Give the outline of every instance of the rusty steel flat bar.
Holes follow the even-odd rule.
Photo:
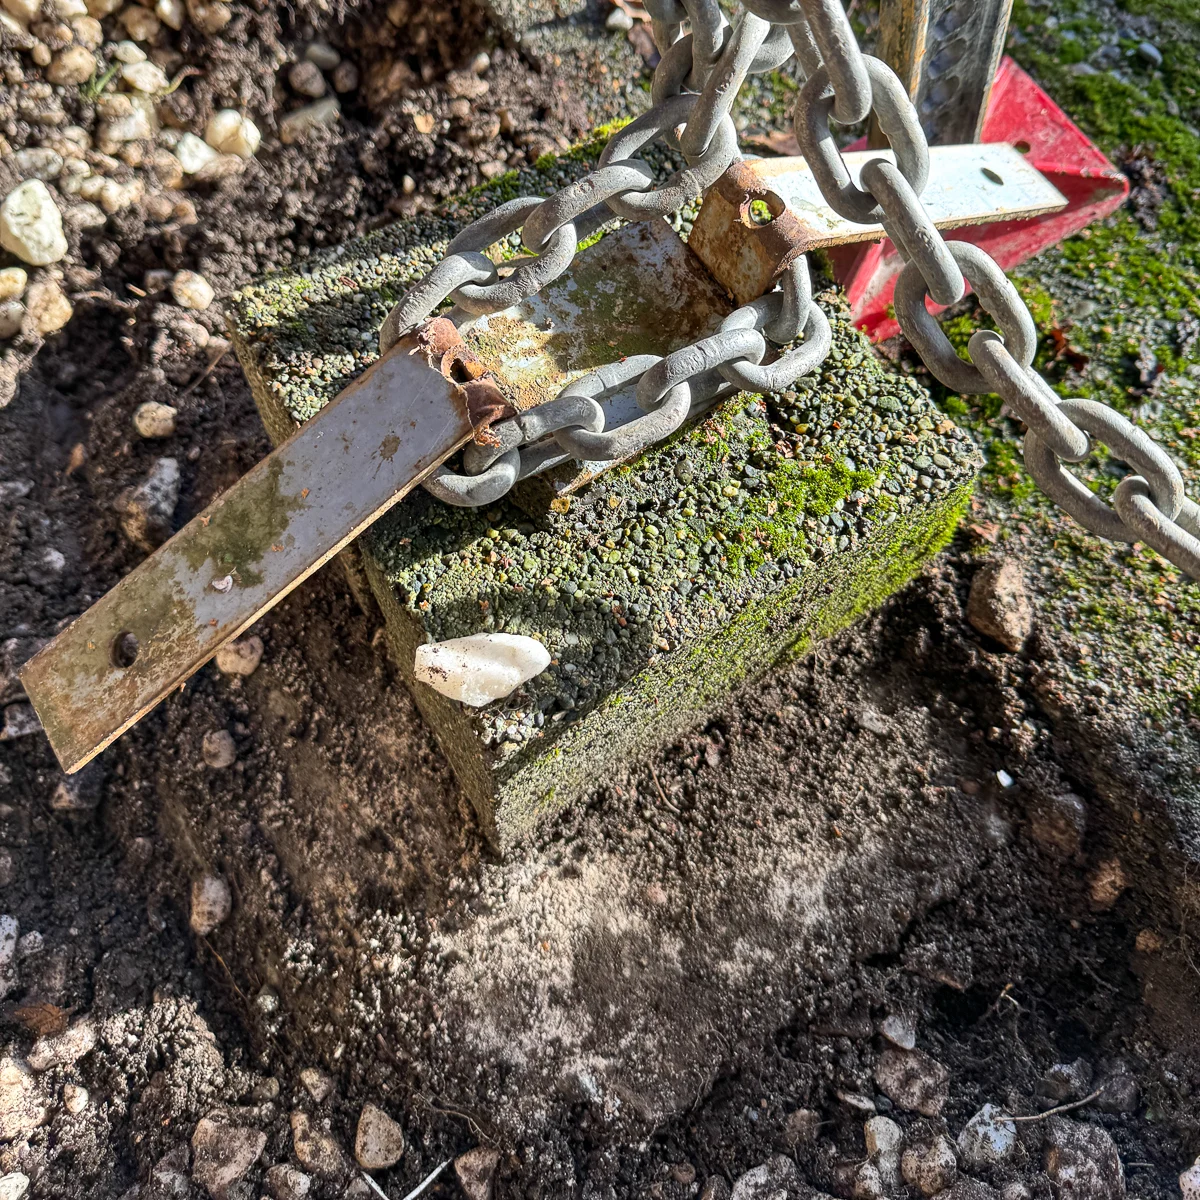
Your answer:
[[[807,251],[886,237],[881,224],[860,225],[840,217],[828,206],[807,163],[801,157],[735,162],[707,194],[688,243],[720,284],[742,305],[765,293],[792,259]],[[1037,216],[1064,208],[1067,198],[1014,147],[1000,143],[931,147],[929,179],[921,197],[934,224],[941,229]],[[895,162],[891,150],[862,150],[843,154],[855,184],[865,163],[879,157]]]
[[[410,334],[353,382],[332,402],[146,560],[25,665],[21,680],[65,771],[78,770],[203,665],[228,640],[236,637],[355,537],[472,437],[476,402],[486,397],[487,378],[471,381],[459,355]]]

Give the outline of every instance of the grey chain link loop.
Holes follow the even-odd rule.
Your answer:
[[[469,282],[486,283],[495,281],[498,277],[495,265],[481,254],[455,254],[444,258],[429,272],[408,290],[401,299],[389,312],[380,328],[379,351],[381,355],[386,354],[402,334],[425,320],[443,303],[457,287]]]
[[[928,292],[937,304],[948,306],[955,303],[966,293],[963,274],[941,234],[934,225],[915,191],[894,164],[884,159],[874,159],[865,164],[861,171],[861,179],[866,188],[876,199],[884,214],[883,223],[886,231],[905,261],[913,261],[927,285]]]
[[[931,372],[944,386],[962,394],[986,394],[993,388],[976,367],[960,358],[924,302],[929,292],[918,263],[914,261],[906,264],[897,281],[893,300],[897,319],[903,331]],[[1037,333],[1032,318],[1013,285],[986,252],[971,243],[953,241],[946,244],[966,279],[972,284],[981,305],[996,321],[1004,335],[1006,347],[1023,368],[1031,366],[1036,349]]]
[[[456,507],[474,507],[491,504],[503,497],[517,481],[520,471],[520,453],[515,448],[505,453],[483,473],[476,475],[458,475],[441,465],[422,483],[422,487],[437,499]]]
[[[611,197],[606,203],[618,215],[632,221],[640,221],[672,213],[712,185],[738,154],[737,135],[731,117],[724,115],[718,125],[716,132],[705,151],[693,160],[689,159],[687,167],[676,170],[658,188],[638,194],[634,193]],[[606,146],[599,159],[600,167],[627,162],[648,143],[686,122],[700,99],[697,95],[679,95],[666,100],[618,131]]]
[[[1084,399],[1067,399],[1059,402],[1061,409],[1077,426],[1106,445],[1117,458],[1136,470],[1148,487],[1153,503],[1165,520],[1173,522],[1183,506],[1185,497],[1182,478],[1175,464],[1144,432],[1114,410],[1098,402]],[[1139,540],[1139,535],[1126,525],[1121,515],[1064,468],[1048,444],[1031,429],[1025,437],[1024,458],[1027,469],[1045,493],[1087,530],[1107,539],[1131,542]]]
[[[830,74],[827,60],[804,84],[795,114],[794,134],[827,203],[843,218],[862,224],[882,222],[885,214],[874,196],[855,185],[828,124],[837,94],[829,91]],[[915,108],[896,75],[877,58],[863,56],[869,81],[870,108],[894,153],[899,171],[917,195],[924,191],[929,169],[929,150]]]
[[[833,115],[840,124],[853,124],[865,120],[874,104],[878,106],[878,95],[873,102],[874,81],[871,77],[870,58],[861,52],[841,0],[799,0],[799,6],[820,52],[827,83],[832,85],[835,94],[832,103]],[[920,193],[924,183],[915,189]]]
[[[800,69],[801,83],[806,82],[822,65],[822,56],[807,20],[801,17],[784,25],[792,45],[794,54]]]
[[[503,310],[534,294],[565,271],[574,259],[578,243],[578,233],[574,224],[568,223],[558,227],[549,237],[544,251],[518,264],[508,276],[491,283],[466,283],[455,289],[450,295],[460,307],[475,315],[485,315]],[[545,202],[539,197],[519,197],[502,205],[465,228],[451,240],[447,251],[450,255],[470,251],[481,252],[489,246],[521,228],[527,218]]]
[[[805,340],[803,344],[766,366],[738,360],[724,364],[719,369],[723,377],[741,390],[760,394],[785,391],[799,378],[817,369],[827,359],[832,343],[832,332],[827,318],[819,306],[812,302],[808,308],[803,329]],[[738,309],[722,322],[720,330],[726,332],[738,329],[763,329],[781,312],[784,302],[782,292],[772,292]]]
[[[635,159],[603,167],[564,187],[535,208],[524,222],[521,238],[526,249],[540,255],[557,230],[569,224],[575,224],[581,238],[588,235],[579,229],[580,219],[604,206],[605,217],[611,215],[604,202],[611,198],[633,192],[646,192],[653,186],[653,171],[646,163]]]
[[[990,390],[1000,396],[1017,417],[1051,448],[1058,458],[1073,462],[1081,462],[1090,453],[1090,443],[1086,434],[1073,423],[1060,406],[1058,397],[1032,368],[1023,367],[1012,357],[1001,338],[992,330],[978,330],[972,335],[968,347],[972,362],[986,381]]]
[[[1200,538],[1197,527],[1200,523],[1200,506],[1186,499],[1176,519],[1171,522],[1156,505],[1147,482],[1140,477],[1132,476],[1122,481],[1114,492],[1113,503],[1124,525],[1142,541],[1180,568],[1194,580],[1200,581]]]

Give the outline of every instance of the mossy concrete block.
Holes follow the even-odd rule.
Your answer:
[[[820,296],[834,328],[834,349],[820,373],[780,396],[739,396],[632,464],[612,469],[575,495],[510,498],[485,510],[451,508],[417,491],[359,539],[365,571],[383,612],[394,656],[495,846],[503,851],[614,769],[699,721],[741,683],[839,629],[901,586],[950,536],[967,502],[979,459],[972,440],[938,412],[914,380],[887,371],[849,322],[836,292]],[[392,300],[441,253],[450,234],[493,201],[485,191],[465,198],[442,213],[403,222],[244,291],[235,302],[235,341],[269,430],[278,437],[315,411],[373,359],[375,333]],[[465,708],[411,678],[416,645],[491,629],[537,636],[552,652],[552,666],[504,700],[480,710]],[[546,193],[547,178],[579,170],[584,159],[548,164],[500,190]],[[647,313],[614,335],[613,358],[631,351],[621,338],[646,338]],[[659,320],[654,338],[671,339],[670,321]]]

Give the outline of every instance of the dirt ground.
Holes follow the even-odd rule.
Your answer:
[[[716,718],[639,769],[600,783],[589,803],[551,826],[518,864],[497,863],[381,647],[376,619],[356,608],[335,571],[321,572],[260,623],[264,664],[242,683],[207,668],[68,786],[40,734],[0,741],[0,906],[23,935],[0,996],[0,1171],[24,1173],[34,1197],[298,1197],[300,1184],[268,1168],[287,1163],[311,1177],[311,1197],[370,1194],[351,1158],[363,1103],[380,1104],[403,1126],[407,1149],[375,1185],[398,1200],[441,1163],[481,1146],[496,1150],[496,1196],[667,1197],[771,1197],[919,1195],[867,1178],[863,1121],[875,1113],[898,1121],[912,1147],[954,1138],[985,1102],[1024,1118],[1005,1162],[960,1170],[952,1200],[1179,1196],[1178,1174],[1200,1153],[1200,957],[1189,929],[1200,916],[1196,719],[1166,738],[1129,704],[1100,702],[1068,631],[1039,627],[1023,654],[1007,654],[968,625],[964,607],[979,560],[967,534],[880,613],[737,698]],[[265,146],[242,174],[187,189],[196,221],[151,222],[137,206],[114,214],[102,231],[74,232],[67,284],[76,312],[62,333],[17,341],[6,359],[18,391],[0,414],[0,706],[19,717],[18,663],[146,556],[129,531],[122,495],[166,452],[180,465],[177,528],[269,450],[245,380],[223,344],[220,308],[184,313],[150,271],[199,270],[225,295],[263,272],[474,183],[494,168],[565,146],[596,118],[586,88],[570,88],[502,38],[475,6],[400,4],[399,21],[384,6],[243,5],[221,35],[179,34],[178,53],[199,71],[172,95],[187,127],[235,101],[261,118]],[[480,993],[458,982],[475,934],[512,927],[530,956],[556,914],[536,911],[544,878],[567,880],[597,909],[628,898],[584,885],[615,863],[637,906],[660,907],[687,960],[682,985],[654,1019],[687,1026],[707,989],[706,928],[678,895],[738,912],[750,926],[783,850],[843,872],[839,911],[814,910],[812,936],[729,992],[749,999],[693,1038],[686,1064],[648,1052],[639,1079],[659,1078],[662,1094],[608,1093],[535,1092],[536,1071],[472,1078],[465,1034]],[[342,121],[291,147],[270,136],[297,100],[280,81],[317,36],[357,65],[360,85],[341,95]],[[207,938],[188,930],[190,882],[215,851],[257,884],[235,895],[235,924]],[[1,130],[14,152],[41,139],[36,110],[19,102],[40,77],[25,52],[0,42],[9,89]],[[576,946],[574,988],[617,996],[641,951],[588,942]],[[238,1177],[211,1183],[201,1119],[259,1145]],[[897,1055],[887,1017],[914,1018],[923,1113],[887,1074]],[[36,1037],[82,1020],[96,1047],[27,1073]],[[150,398],[178,408],[178,429],[166,443],[137,437],[131,414]],[[486,50],[488,92],[464,113],[448,80]],[[202,740],[215,729],[231,733],[238,759],[227,771],[205,767]],[[879,877],[852,874],[857,851],[880,842],[894,847]],[[264,968],[275,953],[306,986],[290,1003]],[[424,1195],[480,1197],[448,1166]],[[382,946],[403,962],[386,986],[368,979]],[[94,105],[68,88],[66,120],[94,126]],[[893,908],[894,878],[910,891],[911,908]],[[746,879],[724,872],[742,856]]]

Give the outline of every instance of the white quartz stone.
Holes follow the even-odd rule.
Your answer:
[[[414,669],[415,677],[448,697],[478,707],[508,695],[523,683],[541,673],[550,664],[550,654],[541,642],[526,636],[501,633],[485,633],[419,646],[416,651]]]
[[[7,195],[0,207],[0,244],[23,261],[33,265],[47,265],[63,258],[68,250],[68,244],[63,232],[62,218],[46,184],[38,179],[30,179],[20,184]]]

